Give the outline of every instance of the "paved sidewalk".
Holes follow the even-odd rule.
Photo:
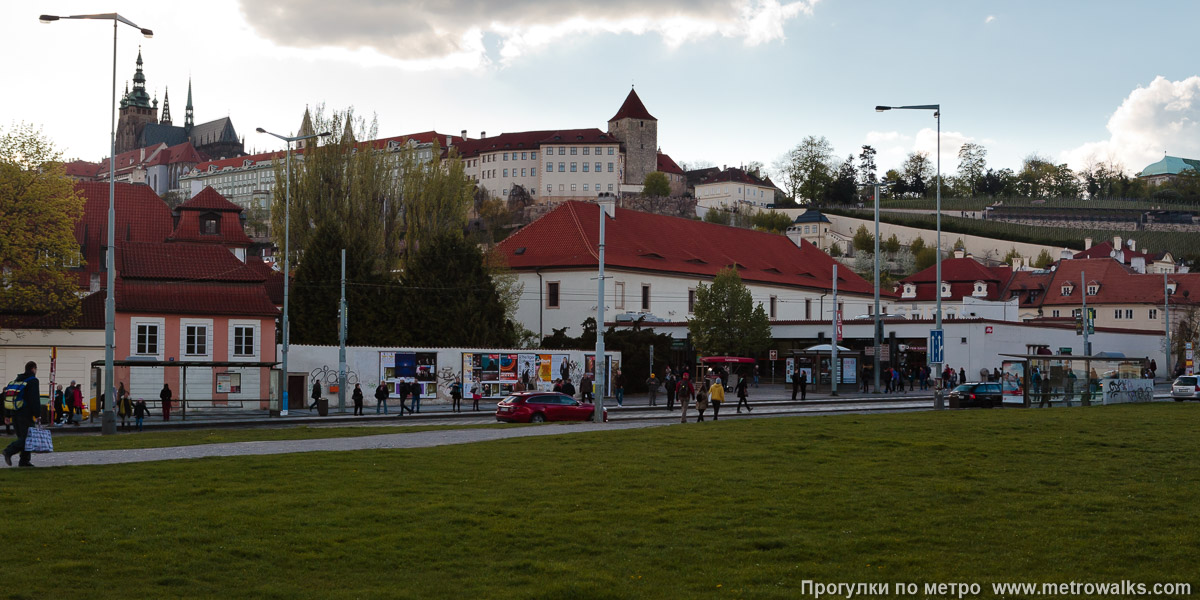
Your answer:
[[[503,439],[544,436],[597,431],[622,430],[661,426],[661,423],[639,422],[638,423],[578,424],[555,424],[507,429],[481,429],[447,430],[341,438],[283,441],[261,441],[160,448],[70,452],[35,455],[34,464],[40,467],[113,464],[228,456],[266,455],[308,452],[432,447]]]

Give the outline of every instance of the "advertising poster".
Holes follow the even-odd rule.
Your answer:
[[[416,354],[411,352],[397,352],[395,355],[395,378],[405,381],[415,381],[417,372],[417,367]]]
[[[462,378],[463,396],[469,398],[474,385],[477,381],[474,370],[474,353],[462,353]]]
[[[380,351],[380,357],[379,382],[386,381],[395,377],[395,352],[391,351]]]
[[[542,382],[549,382],[553,379],[552,375],[553,371],[552,364],[552,356],[547,354],[538,355],[538,362],[537,379]]]
[[[551,380],[558,379],[566,380],[570,379],[570,372],[569,355],[561,354],[551,355]]]
[[[857,383],[857,357],[841,357],[842,366],[841,377],[842,378],[840,383],[853,384]]]
[[[437,354],[432,352],[415,353],[415,377],[417,381],[424,382],[436,382],[437,378]]]
[[[585,355],[583,368],[584,374],[590,377],[594,380],[596,379],[595,362],[595,355]]]
[[[793,382],[793,377],[795,366],[795,357],[790,357],[786,359],[785,366],[785,382],[789,384]]]
[[[518,364],[518,355],[514,354],[503,354],[498,356],[500,357],[500,368],[499,381],[509,383],[516,382],[518,378],[517,368]]]
[[[540,361],[538,355],[534,354],[518,354],[517,379],[523,382],[528,382],[532,385],[536,383],[539,379],[539,369]]]
[[[500,370],[500,354],[479,354],[480,364],[480,381],[487,382],[494,382],[499,380]]]
[[[1023,384],[1025,362],[1009,361],[1002,362],[1002,394],[1004,403],[1008,403],[1025,404]]]

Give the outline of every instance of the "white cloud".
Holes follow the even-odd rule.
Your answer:
[[[1111,137],[1107,140],[1090,142],[1060,153],[1059,159],[1077,170],[1091,163],[1117,161],[1131,174],[1160,159],[1164,153],[1191,158],[1200,156],[1200,76],[1193,76],[1180,81],[1171,81],[1159,75],[1146,87],[1139,87],[1131,92],[1109,119],[1107,127]]]
[[[985,24],[989,24],[995,21],[996,17],[993,15],[988,15],[985,20]]]
[[[914,136],[905,135],[895,131],[884,132],[872,131],[865,136],[864,143],[873,146],[877,152],[876,163],[881,171],[899,167],[911,152],[926,152],[932,161],[936,162],[937,140],[937,130],[933,128],[923,128]],[[977,140],[959,132],[941,131],[942,173],[953,173],[957,167],[957,154],[962,145]]]
[[[562,39],[597,34],[657,34],[669,48],[712,36],[739,39],[748,47],[785,39],[784,24],[801,15],[811,15],[817,0],[666,0],[650,3],[638,0],[610,0],[605,2],[522,0],[494,3],[460,0],[379,2],[375,0],[255,0],[243,0],[240,9],[256,32],[277,44],[301,48],[365,50],[387,56],[404,66],[427,66],[480,67],[491,63],[483,42],[485,33],[498,37],[500,62],[508,62]]]

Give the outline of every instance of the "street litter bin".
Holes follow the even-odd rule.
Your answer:
[[[328,416],[329,410],[329,403],[328,399],[324,398],[320,398],[317,403],[318,414],[323,417]]]

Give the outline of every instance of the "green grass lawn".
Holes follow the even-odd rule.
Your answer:
[[[739,420],[417,449],[226,458],[106,466],[4,471],[0,495],[6,510],[7,555],[0,577],[7,598],[764,598],[800,598],[800,582],[917,582],[1051,582],[1092,581],[1189,582],[1200,592],[1200,469],[1196,469],[1200,405],[1158,403],[1082,409],[962,411]]]
[[[296,440],[351,437],[448,429],[462,429],[505,426],[501,424],[465,425],[411,425],[340,427],[322,427],[298,426],[271,428],[180,430],[167,431],[121,432],[117,435],[60,433],[56,430],[53,438],[55,450],[61,452],[75,451],[147,448],[253,441]]]

